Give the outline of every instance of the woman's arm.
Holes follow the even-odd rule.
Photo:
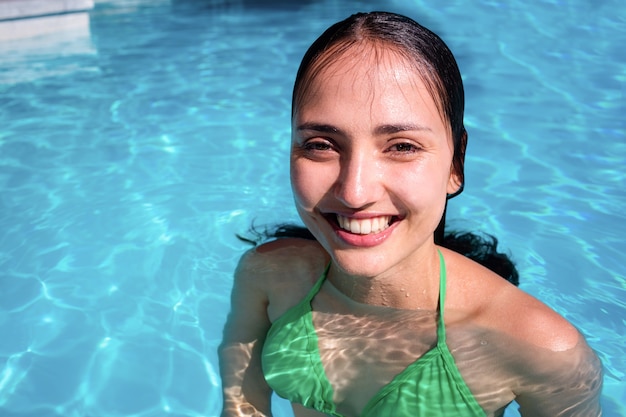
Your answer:
[[[516,400],[520,406],[520,414],[525,417],[601,417],[600,398],[602,383],[602,367],[597,355],[589,348],[581,334],[577,343],[573,348],[559,352],[535,352],[534,359],[526,371],[528,377],[517,396]]]
[[[222,342],[219,348],[219,357],[223,396],[222,417],[241,416],[271,416],[271,389],[267,386],[261,368],[261,351],[266,334],[271,324],[267,315],[268,300],[262,272],[264,268],[259,268],[258,256],[252,251],[242,257],[235,274],[234,284],[231,300],[231,310],[226,323]]]

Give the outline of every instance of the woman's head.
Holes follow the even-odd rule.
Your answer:
[[[313,43],[304,56],[297,74],[292,97],[292,119],[309,93],[312,83],[320,72],[345,53],[349,53],[352,49],[363,50],[363,47],[370,48],[374,54],[378,48],[390,49],[399,54],[410,62],[425,84],[438,107],[441,118],[449,125],[450,133],[454,148],[453,169],[459,182],[459,190],[452,195],[456,195],[462,191],[464,176],[464,158],[467,136],[463,123],[464,103],[464,94],[462,81],[458,67],[450,50],[437,35],[407,17],[387,12],[372,12],[355,14],[331,26]]]
[[[449,81],[450,64],[441,58],[443,43],[413,22],[394,15],[369,14],[352,17],[321,37],[305,57],[295,86],[292,125],[291,180],[296,207],[304,223],[341,269],[350,274],[376,276],[396,268],[411,268],[432,249],[433,239],[444,216],[446,196],[457,192],[461,183],[462,168],[455,167],[455,152],[462,149],[462,89],[459,82]],[[417,38],[424,46],[416,47],[414,42],[403,41],[403,37]],[[398,26],[410,35],[399,36]],[[455,147],[455,133],[461,145]]]

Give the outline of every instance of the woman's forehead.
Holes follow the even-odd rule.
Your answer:
[[[414,52],[407,51],[396,45],[383,41],[366,39],[368,40],[347,41],[334,44],[322,52],[311,64],[304,74],[295,93],[296,99],[294,103],[296,107],[302,104],[308,95],[314,93],[311,89],[314,85],[317,90],[333,78],[340,77],[346,82],[358,83],[363,80],[371,81],[375,78],[385,77],[387,82],[396,80],[411,81],[412,86],[420,88],[426,85],[434,101],[439,102],[435,89],[431,88],[434,84],[429,78],[429,72],[425,66],[421,57],[415,56]]]
[[[320,57],[316,68],[312,68],[308,81],[303,87],[297,105],[299,107],[306,105],[323,95],[362,95],[382,97],[387,93],[405,96],[410,96],[416,93],[435,102],[429,90],[422,79],[422,75],[407,58],[390,48],[363,47],[360,44],[331,55],[329,51],[325,51],[330,57]]]
[[[346,47],[330,48],[322,53],[313,66],[312,71],[312,76],[323,74],[327,76],[335,74],[339,74],[352,73],[357,75],[363,73],[373,73],[382,69],[386,71],[393,69],[404,72],[408,71],[413,72],[416,77],[420,78],[420,72],[418,71],[416,63],[412,61],[406,53],[402,53],[398,47],[394,47],[387,43],[382,42],[364,41],[352,43]]]
[[[295,117],[306,106],[324,94],[333,94],[350,89],[357,90],[361,89],[366,94],[392,89],[403,95],[419,94],[420,99],[434,103],[442,120],[447,119],[442,111],[439,95],[434,83],[426,77],[429,73],[419,57],[414,57],[410,52],[388,42],[373,40],[361,40],[336,44],[323,51],[307,70],[295,95],[293,114]]]

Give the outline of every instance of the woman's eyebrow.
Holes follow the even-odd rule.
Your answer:
[[[432,131],[429,127],[417,124],[407,124],[386,124],[375,127],[374,133],[378,135],[391,134],[408,131]]]
[[[297,126],[297,131],[307,130],[316,131],[324,133],[341,133],[340,129],[334,126],[326,124],[311,122],[307,122]]]
[[[429,127],[417,124],[407,123],[405,124],[385,124],[377,126],[374,130],[375,135],[380,135],[391,134],[408,131],[432,131]],[[307,122],[300,125],[295,128],[299,131],[307,130],[325,133],[342,134],[343,132],[337,127],[332,125],[321,123],[311,122]]]

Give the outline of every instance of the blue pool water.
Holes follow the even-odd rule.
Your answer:
[[[451,226],[494,233],[513,254],[521,272],[523,288],[556,309],[583,331],[605,365],[604,416],[626,416],[626,367],[624,340],[626,325],[626,191],[625,85],[626,81],[626,12],[621,0],[537,1],[531,6],[522,1],[435,1],[273,1],[112,0],[98,2],[91,13],[50,17],[32,28],[28,22],[12,22],[0,46],[0,417],[95,416],[217,416],[221,405],[216,350],[229,304],[232,270],[246,246],[234,237],[251,225],[298,219],[292,206],[287,170],[290,88],[304,48],[328,25],[358,10],[386,9],[410,15],[438,32],[454,50],[466,82],[468,145],[467,190],[448,207]],[[276,402],[276,416],[290,416],[286,403]],[[506,416],[519,415],[512,406]]]

